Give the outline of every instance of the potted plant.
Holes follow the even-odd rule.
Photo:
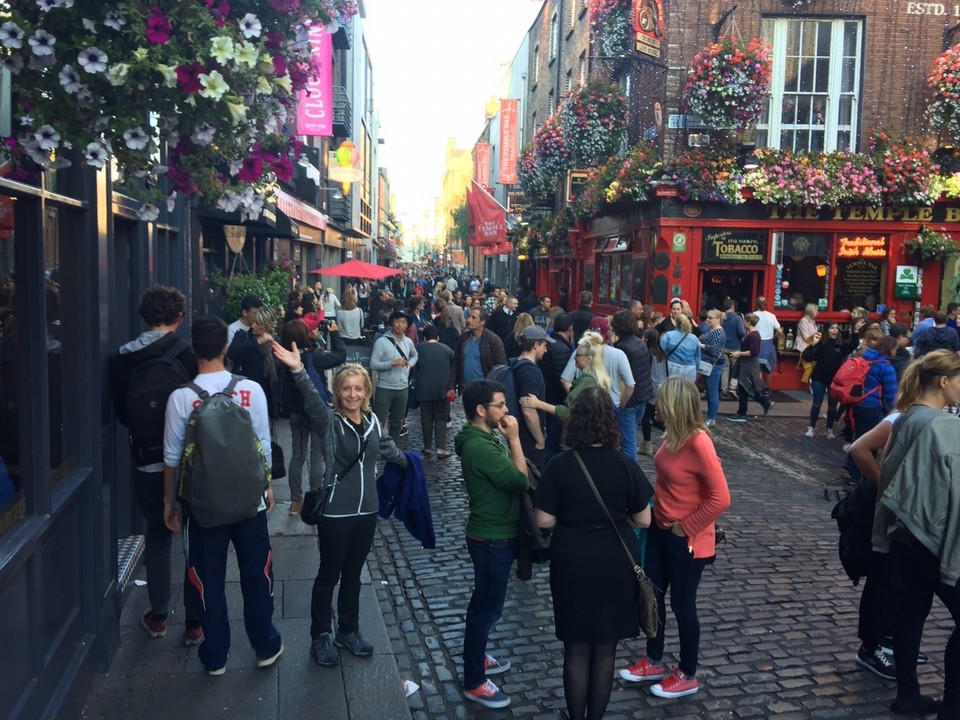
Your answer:
[[[928,108],[928,115],[933,125],[942,129],[954,140],[960,138],[960,43],[941,53],[934,61],[931,72],[927,79],[928,87],[932,96],[931,102]]]
[[[740,134],[756,124],[764,108],[769,90],[771,74],[770,48],[762,38],[753,38],[746,43],[735,37],[725,36],[695,55],[691,64],[684,93],[687,110],[699,116],[709,128],[728,128]]]
[[[4,140],[5,155],[23,168],[61,168],[75,159],[97,169],[115,161],[119,178],[146,201],[139,214],[145,220],[155,219],[164,194],[171,207],[178,193],[200,196],[228,212],[239,210],[245,218],[258,217],[273,181],[290,179],[301,148],[293,124],[298,94],[317,73],[306,29],[326,27],[330,33],[357,13],[357,0],[269,0],[259,3],[199,0],[105,0],[99,3],[76,3],[72,0],[28,0],[7,5],[9,14],[0,19],[0,59],[12,74],[18,102],[16,132]],[[168,189],[162,194],[160,180],[165,176]]]
[[[627,116],[627,107],[625,99],[616,85],[599,77],[591,76],[584,86],[570,90],[564,97],[556,115],[572,162],[577,167],[594,166],[619,150],[626,132]]]
[[[935,230],[923,224],[915,236],[904,243],[905,251],[919,262],[929,262],[942,261],[948,258],[960,255],[960,246],[949,233]]]
[[[591,26],[595,45],[600,51],[603,56],[614,57],[623,55],[628,50],[628,44],[631,34],[631,24],[632,0],[588,0]]]

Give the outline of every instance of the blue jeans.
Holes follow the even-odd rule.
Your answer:
[[[272,623],[274,608],[272,558],[266,511],[260,511],[255,517],[226,525],[210,528],[203,528],[191,518],[187,524],[187,546],[188,576],[200,608],[200,618],[205,638],[198,648],[199,659],[207,669],[214,670],[225,666],[231,643],[225,583],[228,546],[232,542],[236,553],[243,604],[243,617],[247,636],[258,657],[272,657],[281,647],[281,636]]]
[[[813,401],[810,416],[809,426],[813,428],[817,425],[822,405],[826,396],[827,406],[827,414],[826,427],[828,430],[832,429],[836,420],[838,403],[829,397],[828,386],[824,383],[812,379],[810,384],[813,392]]]
[[[619,448],[621,452],[636,461],[637,459],[637,429],[643,417],[643,414],[646,408],[646,403],[641,403],[620,410],[619,420],[620,434],[620,443]]]
[[[486,676],[484,664],[488,637],[493,626],[501,617],[511,568],[516,554],[516,539],[502,540],[479,540],[467,536],[466,543],[474,568],[474,588],[466,615],[463,652],[464,664],[464,689],[473,690],[485,682]]]
[[[654,522],[648,529],[647,543],[644,565],[645,572],[657,588],[659,627],[657,635],[647,640],[647,655],[652,662],[659,662],[663,657],[666,614],[665,593],[669,586],[670,592],[670,605],[676,620],[680,646],[679,667],[685,675],[695,676],[698,664],[700,629],[696,603],[698,586],[708,559],[694,559],[687,547],[687,539],[661,529]]]
[[[705,382],[707,394],[707,402],[708,406],[707,415],[707,420],[715,420],[717,416],[719,408],[719,389],[724,367],[723,362],[714,365],[710,375],[705,377]]]

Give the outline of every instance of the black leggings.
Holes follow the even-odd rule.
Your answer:
[[[594,644],[583,642],[565,642],[563,676],[565,699],[570,720],[594,720],[602,717],[608,704],[612,688],[615,661],[616,643]]]
[[[655,421],[656,409],[656,404],[647,402],[644,414],[641,421],[643,439],[646,443],[651,440],[652,432],[652,428],[656,427],[661,431],[665,430],[663,424]]]
[[[373,513],[359,516],[341,517],[325,517],[318,528],[318,542],[320,553],[320,564],[313,588],[311,610],[311,638],[316,639],[332,630],[332,611],[331,604],[335,586],[340,583],[338,598],[338,629],[341,634],[348,634],[359,630],[359,596],[361,588],[360,578],[363,565],[371,548],[376,528],[377,514]]]

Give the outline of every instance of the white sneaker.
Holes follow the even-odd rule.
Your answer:
[[[805,437],[811,438],[814,437],[814,428],[812,427],[808,427],[805,433]]]
[[[847,453],[851,447],[852,443],[844,443],[842,447],[842,452]]]
[[[706,427],[713,427],[715,424],[715,420],[711,419],[707,419],[705,423]]]
[[[826,432],[826,439],[831,440],[835,439],[835,435],[832,429],[828,429]]]

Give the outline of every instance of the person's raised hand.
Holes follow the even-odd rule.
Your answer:
[[[499,421],[499,429],[500,431],[508,441],[519,440],[519,425],[517,419],[510,415],[506,415]]]
[[[301,365],[300,353],[295,342],[291,344],[292,350],[288,351],[281,345],[274,341],[272,346],[274,357],[292,370],[298,369]]]

